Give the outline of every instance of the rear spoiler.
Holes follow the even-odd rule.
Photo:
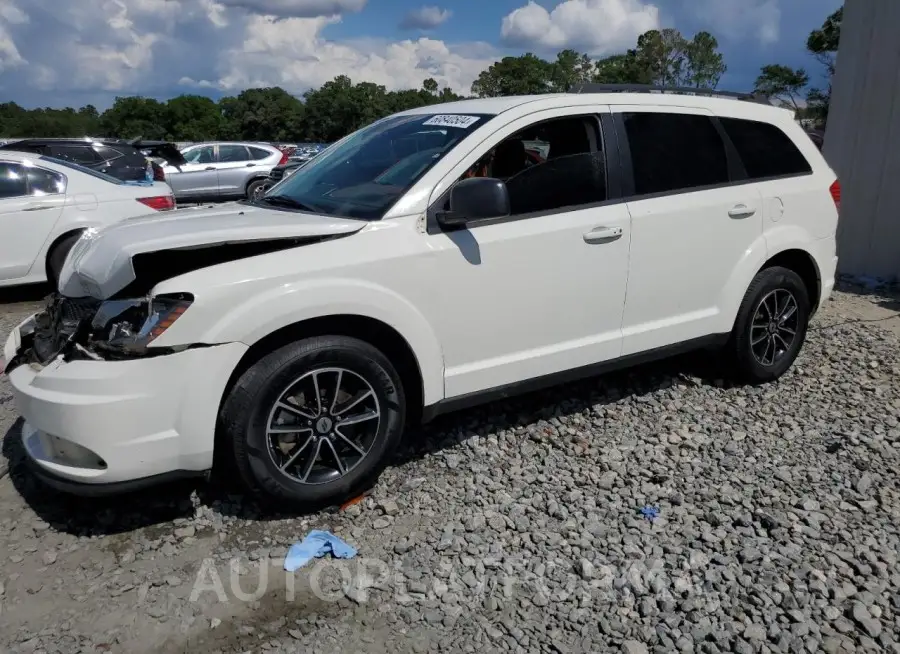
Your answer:
[[[147,156],[162,158],[168,164],[179,168],[187,163],[184,157],[176,145],[173,142],[144,140],[137,138],[128,143],[137,149],[145,152]]]

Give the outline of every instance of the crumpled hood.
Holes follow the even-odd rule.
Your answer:
[[[213,246],[305,239],[352,234],[366,226],[365,221],[339,218],[302,212],[285,211],[247,204],[229,203],[205,208],[188,208],[124,220],[101,229],[91,228],[74,244],[61,271],[58,289],[63,296],[106,299],[126,287],[136,279],[133,256],[165,250],[188,250]]]

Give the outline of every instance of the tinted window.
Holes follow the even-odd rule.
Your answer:
[[[220,163],[239,162],[244,162],[249,160],[250,158],[246,147],[238,145],[219,145],[218,160]]]
[[[259,160],[264,159],[272,155],[273,153],[265,149],[251,146],[248,146],[248,149],[253,160]]]
[[[50,155],[56,158],[75,162],[76,163],[90,165],[102,161],[101,157],[90,147],[86,145],[51,145],[49,148]]]
[[[781,129],[771,124],[755,121],[727,118],[720,119],[727,134],[734,144],[745,166],[748,176],[752,179],[775,177],[807,173],[811,172],[811,166],[791,140]]]
[[[0,162],[0,199],[27,196],[27,186],[25,174],[23,165],[18,164]]]
[[[70,161],[44,156],[41,159],[55,164],[56,165],[77,171],[83,174],[117,185],[124,185],[123,181],[111,176],[98,171]]]
[[[97,146],[96,144],[93,148],[95,152],[99,155],[102,160],[107,161],[112,161],[125,155],[118,150],[108,146]]]
[[[510,197],[511,215],[550,211],[599,202],[607,199],[605,170],[596,120],[580,117],[573,117],[540,123],[526,128],[506,139],[493,148],[466,173],[464,177],[482,176],[499,178],[505,181]]]
[[[214,146],[199,146],[188,151],[184,151],[183,155],[188,163],[199,164],[214,163]]]
[[[623,117],[631,151],[636,195],[640,195],[684,190],[729,182],[729,177],[725,149],[721,138],[710,118],[698,115],[665,113],[624,113]]]
[[[66,183],[65,179],[61,174],[38,168],[26,168],[26,174],[31,195],[39,196],[51,194],[57,194],[65,192]]]

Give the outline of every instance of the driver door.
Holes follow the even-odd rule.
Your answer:
[[[444,283],[442,297],[432,322],[444,349],[446,398],[492,390],[617,358],[622,352],[622,323],[629,257],[630,219],[625,203],[608,199],[604,150],[599,115],[609,108],[597,106],[538,112],[510,123],[469,153],[450,175],[459,180],[475,163],[491,159],[488,176],[505,178],[514,215],[469,223],[465,229],[443,233],[429,215],[429,244]],[[535,148],[525,144],[537,139],[546,144],[547,158],[527,154]],[[446,195],[434,198],[431,212],[444,206]]]

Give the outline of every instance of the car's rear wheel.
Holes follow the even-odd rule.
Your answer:
[[[46,257],[46,272],[47,280],[51,285],[54,290],[58,289],[60,273],[70,250],[74,244],[81,236],[81,232],[76,232],[68,235],[52,245]]]
[[[247,186],[247,198],[253,200],[257,199],[265,193],[267,186],[266,180],[254,180]]]
[[[263,357],[239,377],[223,405],[221,423],[227,439],[233,446],[236,464],[245,483],[253,490],[292,504],[311,509],[343,501],[359,493],[376,480],[399,442],[404,427],[405,401],[401,380],[383,353],[364,341],[342,336],[308,338],[283,347]]]
[[[810,313],[810,300],[808,291],[801,277],[792,270],[781,267],[772,267],[760,271],[750,284],[739,310],[729,345],[738,375],[742,380],[754,383],[768,382],[779,378],[790,368],[798,355],[805,339]]]

